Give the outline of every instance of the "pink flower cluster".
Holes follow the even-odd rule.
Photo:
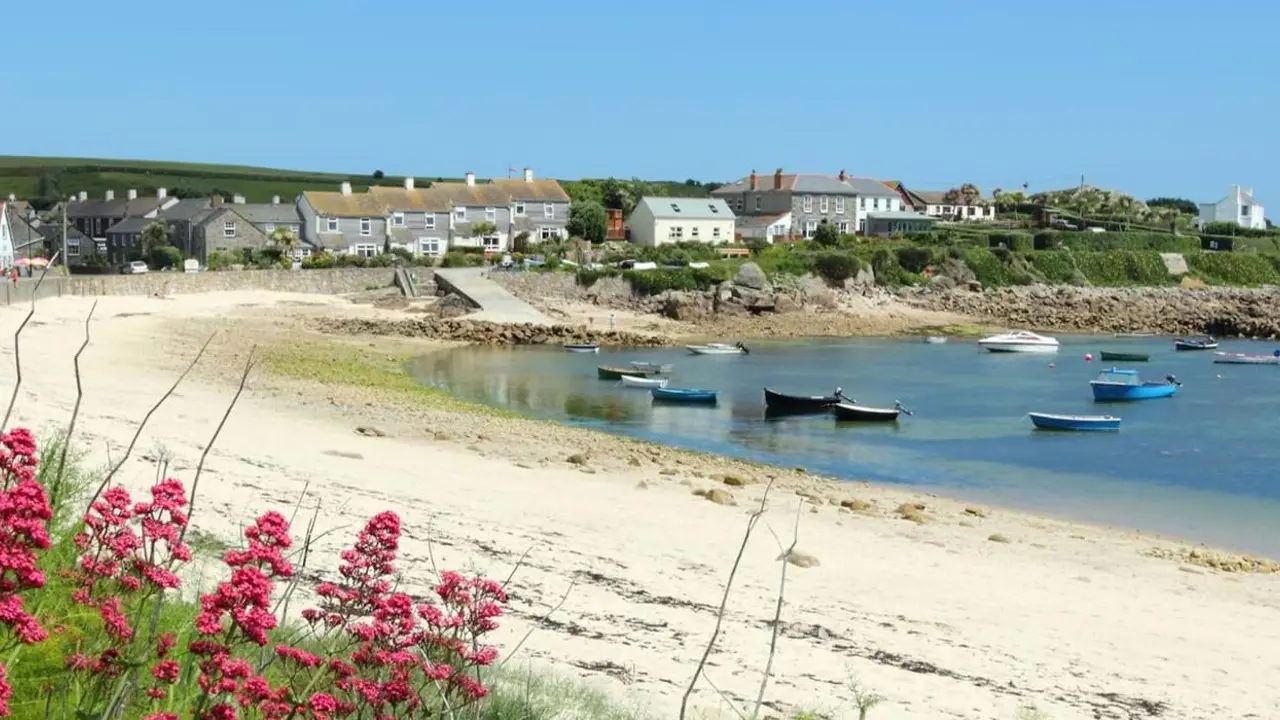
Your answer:
[[[0,625],[8,628],[22,643],[31,644],[43,641],[48,634],[38,620],[25,609],[20,592],[44,587],[46,578],[38,568],[36,553],[51,546],[46,523],[52,518],[52,510],[44,487],[36,480],[37,448],[33,435],[26,428],[17,428],[0,436]],[[7,679],[7,668],[0,662],[0,716],[9,715],[8,701],[13,693]]]

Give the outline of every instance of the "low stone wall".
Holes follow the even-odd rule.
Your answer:
[[[624,304],[632,298],[631,286],[623,277],[602,277],[589,287],[579,286],[574,273],[564,272],[491,272],[488,277],[517,297],[528,302],[548,299],[596,302],[602,305]]]
[[[197,273],[156,272],[139,275],[77,275],[66,278],[47,277],[40,291],[40,297],[68,294],[93,296],[122,295],[182,294],[223,291],[254,290],[324,294],[340,294],[389,287],[393,284],[395,268],[336,268],[311,270],[268,270],[208,271]],[[430,268],[412,268],[418,279],[419,286],[424,294],[430,294],[433,277]],[[25,299],[30,300],[29,291]]]

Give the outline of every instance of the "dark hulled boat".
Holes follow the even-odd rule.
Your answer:
[[[767,412],[772,415],[795,414],[814,414],[825,413],[834,405],[841,402],[842,397],[837,389],[837,394],[805,396],[781,393],[765,387],[764,393]]]

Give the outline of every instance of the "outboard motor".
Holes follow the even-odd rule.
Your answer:
[[[1179,387],[1183,386],[1178,380],[1174,374],[1170,374],[1165,377],[1166,381]]]
[[[895,400],[894,405],[896,409],[905,414],[910,416],[914,414],[904,406],[899,400]]]

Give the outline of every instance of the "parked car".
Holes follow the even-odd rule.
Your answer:
[[[141,274],[149,272],[149,268],[144,261],[133,261],[121,267],[121,274]]]
[[[1074,231],[1079,230],[1078,226],[1063,219],[1059,218],[1052,221],[1051,226],[1056,229]]]

